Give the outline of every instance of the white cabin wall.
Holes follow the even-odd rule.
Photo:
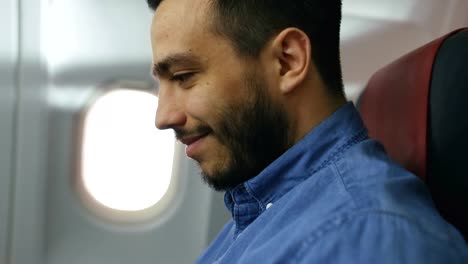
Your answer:
[[[382,67],[403,55],[455,29],[462,27],[468,27],[468,0],[449,0],[445,1],[429,0],[343,0],[343,17],[341,49],[345,90],[349,100],[356,101],[372,74]]]
[[[0,43],[0,263],[7,263],[7,258],[9,245],[11,219],[12,200],[11,200],[14,170],[13,164],[15,153],[15,140],[16,126],[15,115],[17,103],[16,84],[16,71],[18,56],[18,13],[16,0],[4,0],[0,12],[0,32],[2,33]]]
[[[466,0],[454,0],[455,2],[451,7],[451,11],[448,15],[447,19],[446,26],[443,31],[449,31],[458,28],[464,27],[468,27],[468,1]]]
[[[129,263],[132,259],[137,263],[190,263],[213,238],[229,216],[223,205],[222,194],[210,191],[199,179],[197,166],[186,160],[179,166],[184,176],[180,189],[180,198],[163,220],[142,230],[116,228],[93,215],[80,204],[72,187],[75,145],[73,141],[76,114],[88,94],[101,88],[106,81],[125,79],[148,82],[151,57],[149,30],[151,15],[144,1],[88,0],[2,0],[0,12],[0,132],[0,264],[40,264]],[[459,27],[468,26],[468,0],[344,0],[341,50],[346,93],[350,100],[356,100],[372,74],[381,67],[412,50]],[[48,8],[52,3],[65,7],[52,17]],[[51,27],[44,26],[51,17],[57,19]],[[48,41],[44,41],[44,35],[52,34]]]
[[[15,134],[15,147],[13,164],[14,180],[11,188],[13,205],[10,212],[11,221],[10,225],[11,239],[8,253],[11,264],[35,263],[42,264],[45,205],[45,189],[47,150],[47,104],[46,95],[47,91],[45,62],[41,52],[41,30],[43,5],[44,1],[30,0],[19,0],[18,5],[19,22],[18,27],[18,52],[17,83],[16,90],[17,98]]]

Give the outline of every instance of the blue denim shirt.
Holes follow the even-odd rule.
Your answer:
[[[390,160],[379,143],[367,137],[367,132],[358,113],[351,103],[347,103],[319,125],[254,178],[225,193],[225,202],[233,217],[199,259],[198,263],[397,263],[468,263],[467,247],[461,235],[438,214],[422,181]]]

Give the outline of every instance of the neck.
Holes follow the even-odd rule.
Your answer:
[[[323,121],[334,113],[339,108],[348,102],[344,96],[336,95],[332,95],[326,90],[327,88],[320,82],[314,83],[316,84],[306,86],[296,90],[294,94],[292,94],[288,101],[287,105],[290,116],[291,123],[290,126],[290,137],[293,144],[297,143],[300,140]]]

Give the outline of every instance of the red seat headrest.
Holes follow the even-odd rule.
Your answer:
[[[468,105],[468,29],[459,29],[428,44],[404,56],[375,73],[370,80],[358,103],[362,117],[369,131],[369,135],[382,143],[389,155],[403,166],[427,182],[439,211],[446,219],[457,227],[468,237],[468,173],[465,167],[468,162]]]

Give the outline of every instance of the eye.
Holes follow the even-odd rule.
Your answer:
[[[180,82],[178,83],[183,83],[189,80],[196,73],[192,72],[186,72],[184,73],[176,74],[172,76],[170,80],[173,81]]]

